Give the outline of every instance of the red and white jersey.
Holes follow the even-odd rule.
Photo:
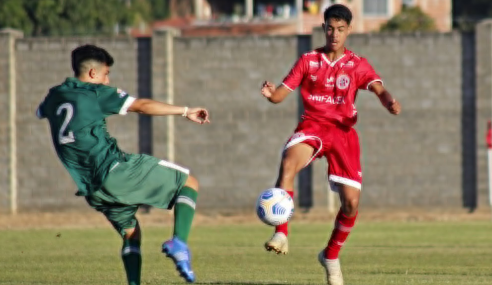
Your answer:
[[[301,56],[284,80],[283,85],[290,90],[294,90],[300,85],[305,112],[302,118],[322,122],[332,122],[350,127],[356,123],[357,119],[357,111],[355,105],[356,96],[359,89],[367,90],[372,83],[378,81],[382,82],[381,78],[374,70],[365,58],[360,57],[346,49],[344,54],[334,61],[329,61],[322,47]]]

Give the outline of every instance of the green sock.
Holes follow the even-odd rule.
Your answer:
[[[198,192],[193,189],[189,187],[184,186],[179,194],[174,207],[175,209],[175,216],[174,235],[184,242],[187,243],[195,211],[196,203]]]
[[[140,250],[140,240],[130,239],[124,239],[123,243],[122,252],[122,258],[124,265],[128,281],[128,285],[140,285],[141,268],[142,260]]]

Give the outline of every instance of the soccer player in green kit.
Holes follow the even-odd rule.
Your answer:
[[[141,261],[140,251],[141,231],[135,214],[141,204],[167,209],[174,207],[175,219],[173,237],[162,244],[162,251],[173,260],[179,273],[186,281],[192,283],[196,279],[191,267],[191,255],[187,245],[187,241],[194,215],[198,188],[198,183],[186,168],[143,154],[129,154],[120,150],[115,139],[107,132],[106,117],[116,114],[124,115],[130,111],[153,116],[180,115],[194,122],[201,124],[210,122],[207,110],[203,108],[193,108],[174,106],[147,99],[138,99],[117,88],[108,86],[110,68],[113,64],[113,59],[107,51],[94,45],[83,45],[72,51],[72,66],[75,77],[68,78],[61,84],[50,89],[48,94],[35,113],[39,119],[45,118],[49,121],[53,143],[58,156],[78,187],[77,196],[84,196],[89,205],[98,211],[102,212],[123,238],[122,257],[129,285],[140,285]]]

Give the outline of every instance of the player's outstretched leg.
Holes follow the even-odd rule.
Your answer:
[[[320,254],[318,258],[321,264],[325,269],[327,276],[327,281],[329,285],[343,285],[343,278],[339,260],[338,258],[340,250],[350,233],[355,223],[358,212],[358,207],[360,195],[360,190],[350,186],[342,184],[337,185],[339,191],[341,203],[341,207],[335,221],[335,223],[333,231],[327,246]]]
[[[175,216],[174,233],[173,238],[163,243],[162,248],[163,253],[164,253],[173,260],[180,274],[187,282],[191,283],[195,281],[195,276],[191,266],[191,253],[188,247],[187,242],[195,211],[197,197],[198,195],[198,182],[194,177],[189,176],[185,184],[181,190],[176,200],[175,208]]]
[[[125,229],[125,234],[123,238],[122,257],[127,277],[128,285],[140,285],[141,271],[142,260],[141,255],[140,249],[141,241],[141,233],[139,225],[137,223],[136,227],[131,229]]]
[[[312,157],[314,150],[311,146],[303,143],[300,143],[287,149],[284,154],[280,167],[279,174],[277,181],[276,186],[285,190],[293,199],[294,193],[293,191],[294,187],[294,179],[297,174],[306,164]],[[288,254],[288,223],[285,223],[276,227],[274,235],[264,244],[266,251],[273,251],[279,254]]]

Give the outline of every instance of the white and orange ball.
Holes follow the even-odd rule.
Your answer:
[[[257,200],[256,207],[256,212],[260,220],[266,224],[271,226],[275,226],[283,224],[287,222],[292,216],[294,212],[294,201],[286,191],[282,189],[278,188],[271,188],[262,192],[259,196]]]

